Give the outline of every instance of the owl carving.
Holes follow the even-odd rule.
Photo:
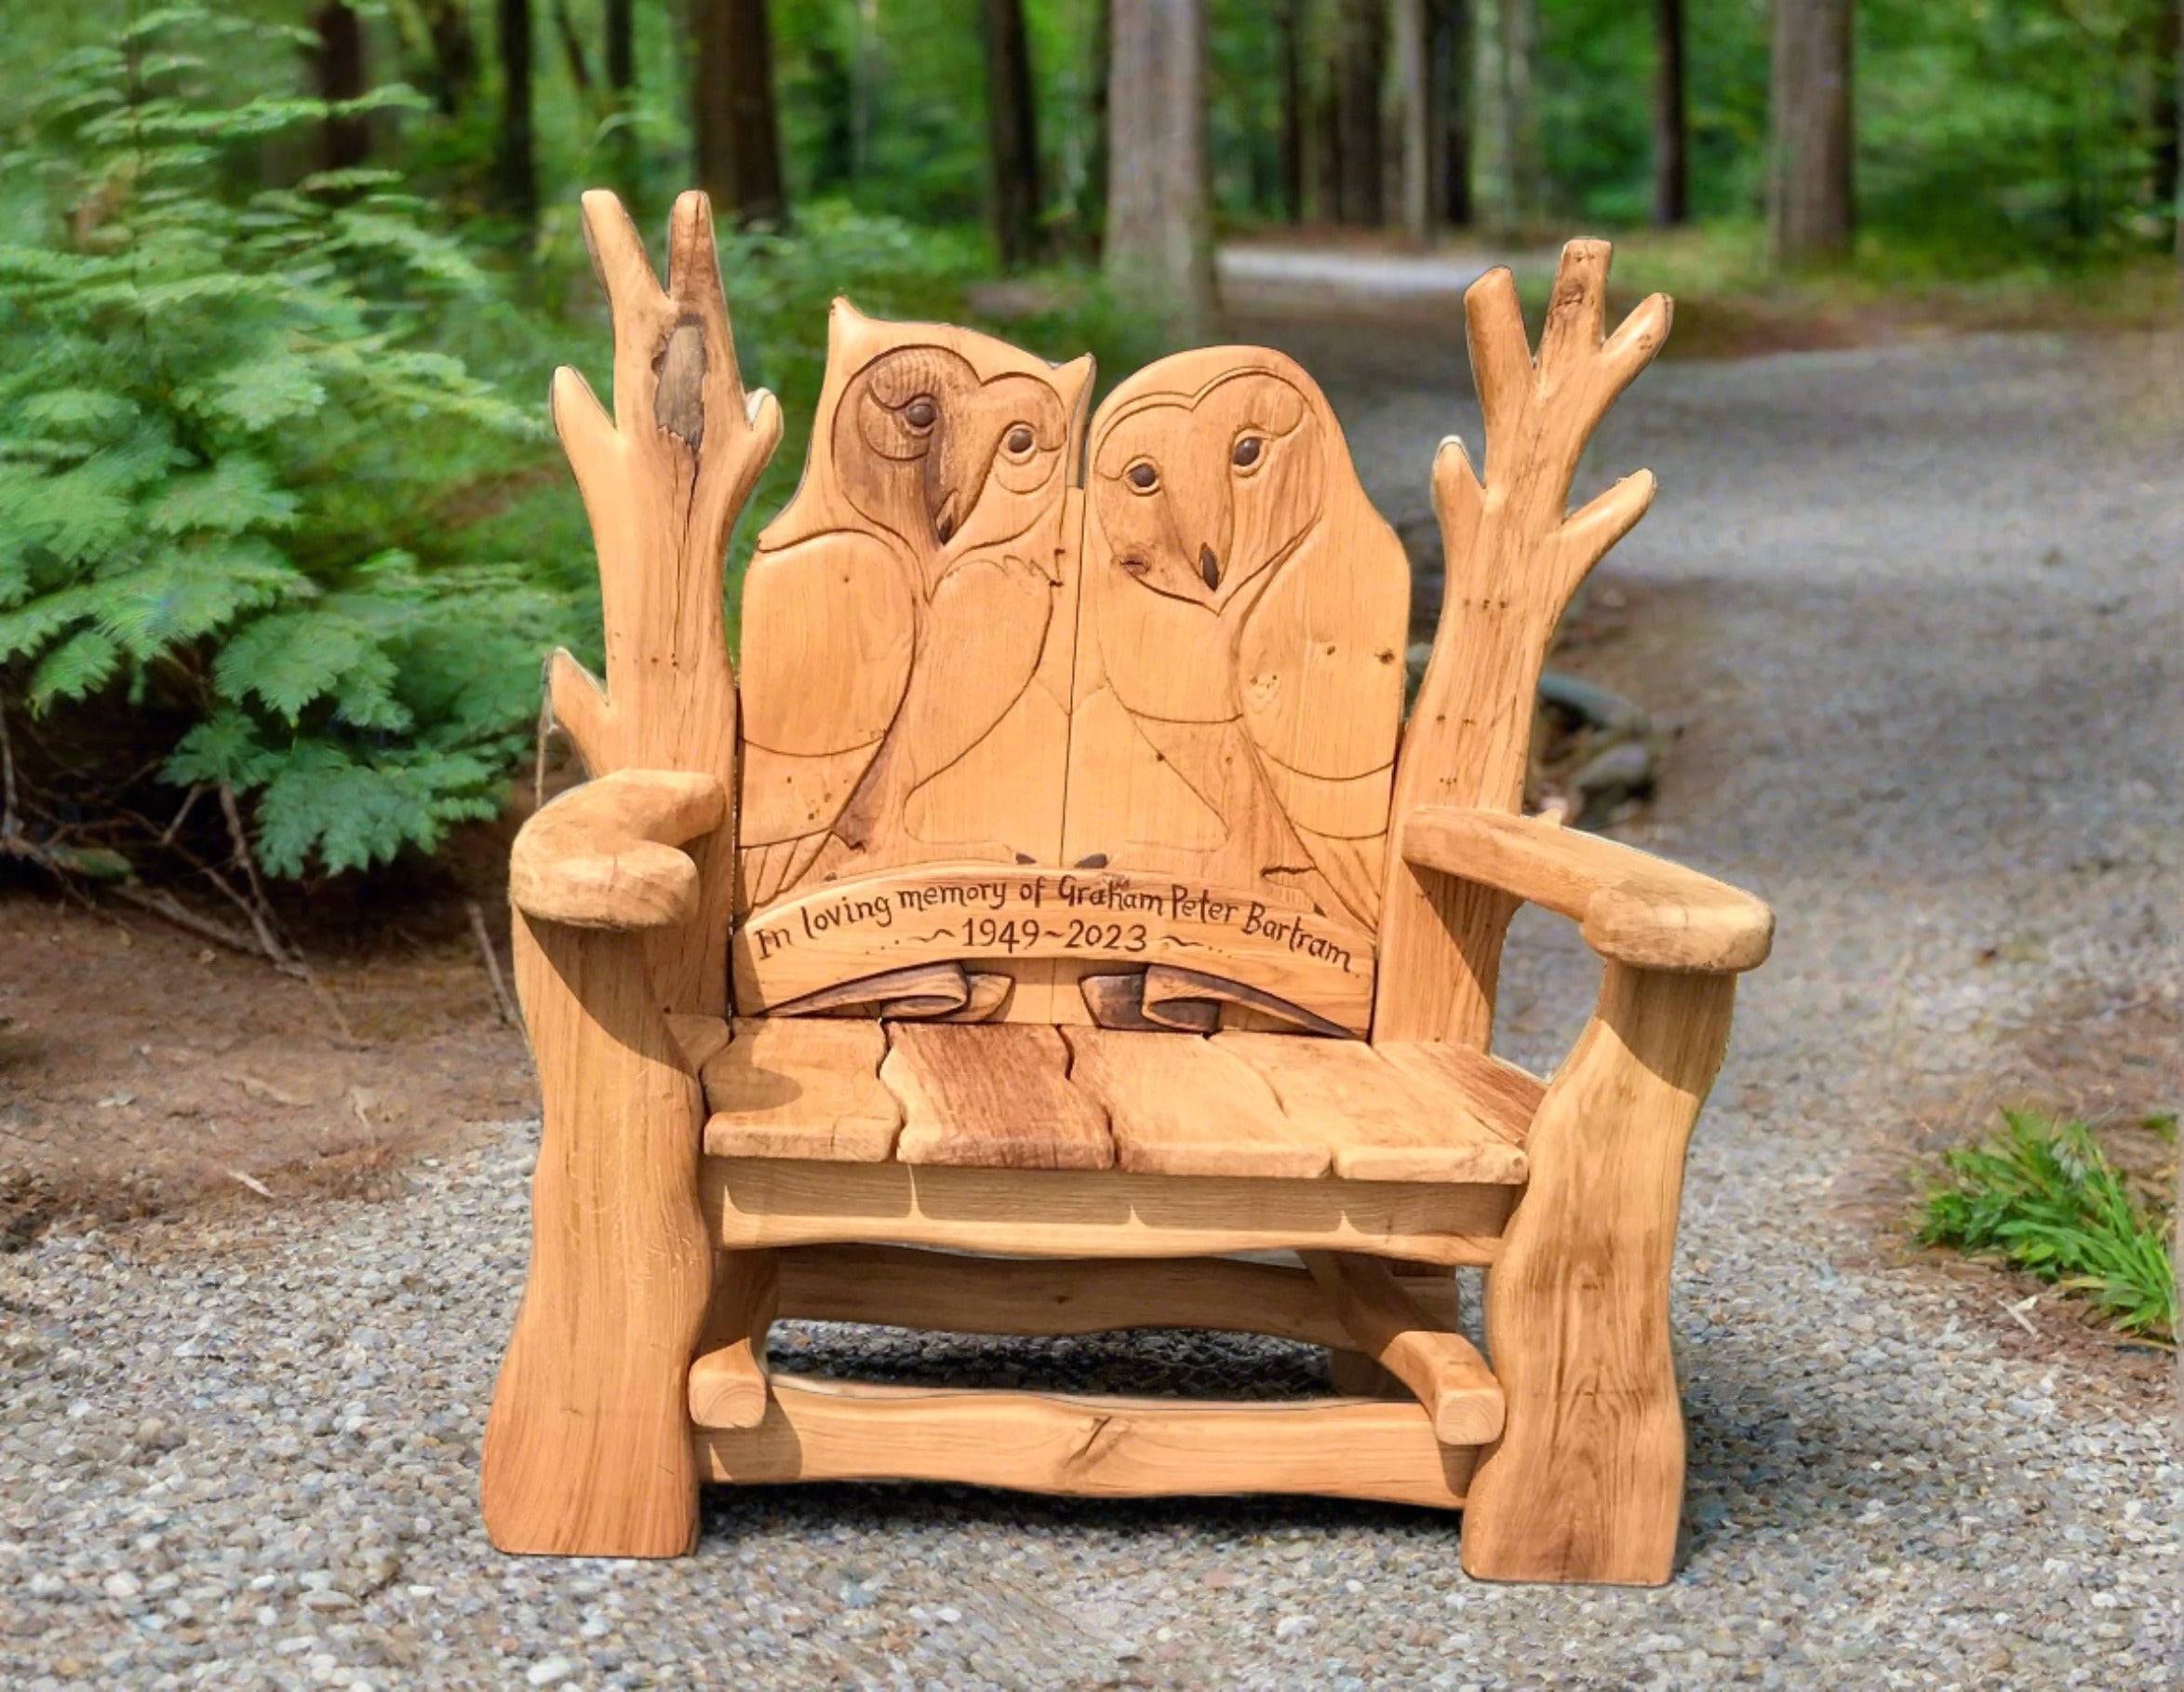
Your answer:
[[[1087,475],[1083,600],[1071,737],[1065,861],[1102,854],[1112,867],[1182,874],[1230,888],[1257,888],[1372,928],[1377,916],[1389,796],[1402,700],[1410,575],[1401,543],[1368,503],[1324,396],[1294,362],[1265,349],[1219,348],[1172,356],[1131,376],[1092,420]]]
[[[1088,357],[1056,368],[992,338],[948,327],[879,322],[837,301],[831,318],[827,369],[804,477],[795,497],[760,536],[743,592],[741,691],[744,756],[740,822],[742,907],[763,905],[822,878],[933,859],[1052,860],[1059,849],[1077,614],[1076,478],[1093,366]]]

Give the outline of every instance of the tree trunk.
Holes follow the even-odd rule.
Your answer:
[[[696,166],[700,183],[711,196],[717,214],[737,223],[784,221],[786,207],[775,103],[770,25],[765,0],[694,0],[696,46],[693,100]]]
[[[1384,157],[1382,142],[1380,95],[1386,62],[1386,0],[1342,0],[1340,49],[1336,90],[1339,154],[1337,215],[1346,222],[1375,227],[1384,222]]]
[[[985,0],[983,14],[986,71],[990,177],[990,213],[1001,264],[1006,271],[1018,269],[1037,255],[1042,198],[1031,64],[1022,0]]]
[[[345,0],[329,0],[315,13],[313,22],[317,37],[315,68],[318,95],[329,102],[352,101],[363,96],[366,87],[365,47],[360,18]],[[369,135],[367,122],[361,115],[328,116],[321,129],[321,168],[331,171],[362,166],[369,154]]]
[[[1300,223],[1304,220],[1306,196],[1306,92],[1303,67],[1303,0],[1286,0],[1279,8],[1277,19],[1280,91],[1280,178],[1284,216],[1291,224]]]
[[[1428,237],[1436,207],[1432,192],[1430,72],[1427,0],[1393,0],[1391,22],[1393,74],[1400,141],[1399,211],[1402,226],[1411,238],[1422,242]]]
[[[479,64],[477,46],[471,26],[467,0],[425,0],[423,15],[434,62],[427,79],[435,108],[444,115],[454,115],[475,91],[478,79]]]
[[[1681,226],[1689,220],[1684,73],[1684,0],[1655,0],[1656,54],[1654,116],[1655,146],[1654,223],[1665,227]]]
[[[1542,171],[1533,74],[1537,32],[1536,0],[1497,0],[1499,94],[1502,164],[1505,172],[1506,221],[1520,225],[1538,217],[1542,209]]]
[[[1433,114],[1435,198],[1447,223],[1459,226],[1468,225],[1474,217],[1470,140],[1473,116],[1474,37],[1471,0],[1436,0],[1430,14],[1430,96]]]
[[[635,0],[603,0],[604,69],[607,86],[615,98],[617,109],[626,109],[627,99],[636,85],[635,32]]]
[[[1213,296],[1206,134],[1206,40],[1202,0],[1111,0],[1107,205],[1105,265],[1119,292],[1158,316],[1171,337],[1181,342],[1201,339],[1211,322]]]
[[[581,103],[588,106],[593,87],[593,78],[588,56],[569,7],[569,0],[553,0],[555,22],[571,83]]]
[[[2177,220],[2177,248],[2179,259],[2184,261],[2184,198],[2179,197],[2179,157],[2184,149],[2184,126],[2179,123],[2184,111],[2184,0],[2163,0],[2153,21],[2153,60],[2154,85],[2151,122],[2153,137],[2151,194],[2157,215]]]
[[[502,114],[497,142],[495,176],[498,196],[502,208],[528,223],[535,221],[537,207],[531,88],[533,55],[529,0],[497,0],[497,45],[502,78]]]
[[[1853,230],[1852,73],[1853,0],[1775,0],[1771,75],[1772,137],[1768,194],[1770,245],[1776,263],[1786,266],[1841,258],[1849,251]]]

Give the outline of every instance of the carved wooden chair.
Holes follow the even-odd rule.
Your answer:
[[[740,697],[720,615],[724,541],[780,434],[775,401],[741,385],[703,197],[676,206],[664,292],[621,206],[588,195],[584,222],[615,325],[613,415],[563,369],[552,407],[597,539],[607,630],[604,687],[562,652],[549,665],[550,710],[593,777],[530,819],[511,866],[518,983],[545,1101],[529,1278],[486,1430],[484,1514],[505,1551],[671,1556],[692,1546],[700,1484],[893,1477],[1105,1496],[1289,1491],[1464,1509],[1463,1566],[1482,1578],[1650,1583],[1669,1576],[1684,1476],[1667,1296],[1686,1140],[1727,1041],[1734,977],[1767,955],[1773,920],[1761,903],[1686,869],[1521,811],[1538,666],[1569,595],[1654,496],[1642,471],[1569,513],[1572,476],[1594,424],[1663,343],[1670,304],[1655,295],[1603,337],[1604,242],[1566,248],[1534,358],[1507,271],[1483,277],[1465,301],[1488,445],[1484,480],[1454,439],[1432,465],[1448,591],[1409,723],[1400,722],[1410,576],[1397,539],[1366,501],[1320,391],[1285,356],[1249,347],[1185,353],[1131,376],[1090,416],[1091,361],[1056,367],[959,329],[874,322],[838,305],[804,483],[760,539],[744,590]],[[768,1372],[768,1324],[783,1315],[1013,1335],[1183,1326],[1280,1335],[1329,1349],[1336,1393],[1304,1403],[1236,1404],[875,1386]],[[1572,1053],[1545,1082],[1490,1052],[1504,929],[1524,900],[1571,918],[1603,962],[1599,1006]],[[1455,1265],[1487,1266],[1484,1358],[1454,1322]]]

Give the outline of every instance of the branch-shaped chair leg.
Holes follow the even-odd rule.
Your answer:
[[[502,1551],[570,1555],[673,1556],[690,1550],[697,1529],[698,1485],[686,1397],[686,1377],[707,1303],[712,1249],[697,1198],[701,1095],[654,998],[644,958],[645,932],[573,926],[516,912],[514,933],[517,983],[545,1102],[543,1136],[533,1185],[533,1245],[530,1273],[487,1426],[481,1497],[489,1538]]]
[[[1491,1363],[1506,1397],[1505,1433],[1483,1457],[1467,1501],[1461,1555],[1467,1573],[1489,1579],[1659,1585],[1672,1573],[1684,1474],[1684,1435],[1668,1327],[1669,1281],[1686,1142],[1727,1044],[1735,976],[1639,969],[1609,961],[1594,1017],[1547,1092],[1526,1145],[1532,1174],[1487,1279],[1486,1324]]]

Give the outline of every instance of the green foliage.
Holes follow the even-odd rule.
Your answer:
[[[0,665],[34,713],[111,715],[110,694],[134,705],[171,782],[228,784],[255,799],[258,855],[275,875],[360,867],[438,840],[451,821],[494,813],[503,773],[535,714],[537,652],[567,613],[560,598],[476,557],[442,506],[462,472],[539,432],[456,357],[420,345],[421,308],[487,300],[487,281],[385,172],[352,171],[224,198],[224,173],[244,148],[335,114],[410,104],[399,88],[343,105],[253,94],[223,101],[209,95],[209,61],[264,50],[267,29],[181,5],[146,17],[110,45],[74,50],[49,65],[37,122],[0,171],[14,185],[0,262]]]
[[[1919,1237],[1922,1242],[1992,1256],[2095,1300],[2121,1331],[2173,1345],[2177,1334],[2177,1287],[2164,1215],[2137,1197],[2083,1122],[2013,1111],[2004,1113],[2005,1133],[1981,1146],[1951,1150],[1942,1160],[1950,1178],[1926,1193]]]

